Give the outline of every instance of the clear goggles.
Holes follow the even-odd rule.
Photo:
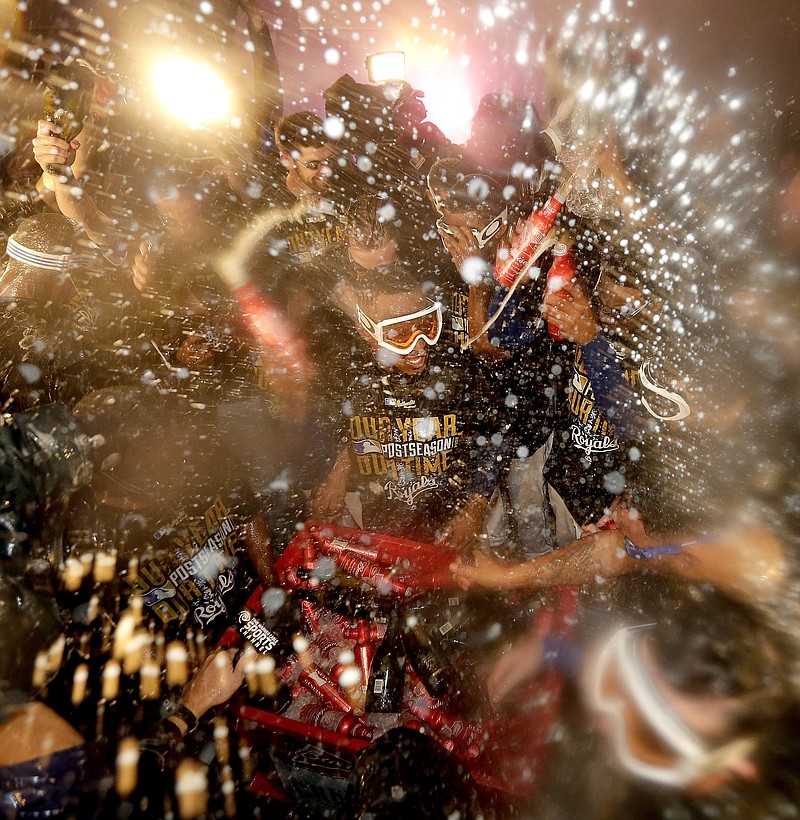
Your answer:
[[[615,752],[624,768],[633,775],[663,785],[681,788],[686,787],[707,774],[723,770],[746,757],[754,749],[756,741],[752,738],[739,738],[712,750],[697,734],[690,729],[660,695],[641,656],[640,640],[651,626],[624,628],[615,633],[602,649],[594,668],[591,680],[591,695],[593,707],[611,721],[612,740]]]
[[[507,224],[508,218],[508,207],[495,217],[482,229],[470,228],[472,234],[476,241],[478,248],[481,249],[491,241],[502,229]],[[454,232],[447,223],[442,215],[436,222],[436,226],[439,231],[450,236],[455,236]]]
[[[357,305],[357,315],[359,323],[380,346],[401,355],[410,355],[421,338],[431,347],[439,340],[442,329],[442,321],[441,304],[433,301],[429,306],[414,313],[374,322]]]

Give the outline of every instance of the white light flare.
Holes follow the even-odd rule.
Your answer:
[[[422,41],[415,43],[406,41],[401,44],[405,52],[409,83],[424,93],[423,103],[428,113],[427,120],[438,126],[453,143],[462,143],[468,139],[471,129],[471,121],[477,107],[478,97],[473,85],[471,64],[456,53],[447,53],[430,42]]]
[[[464,142],[469,136],[471,129],[471,121],[475,111],[475,102],[466,83],[455,86],[446,84],[453,73],[431,75],[424,80],[424,85],[414,86],[423,89],[425,93],[423,101],[428,112],[428,120],[436,124],[454,144]]]
[[[171,57],[160,60],[154,65],[151,74],[158,99],[173,117],[186,121],[193,128],[223,120],[231,113],[233,93],[219,74],[206,63],[182,57]]]

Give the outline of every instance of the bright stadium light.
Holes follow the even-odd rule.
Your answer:
[[[401,51],[386,51],[369,55],[366,60],[366,64],[369,80],[374,83],[381,83],[393,81],[401,81],[406,78],[405,53]]]
[[[232,107],[232,91],[217,73],[205,63],[182,57],[170,57],[157,61],[152,70],[152,77],[156,94],[161,103],[174,117],[187,121],[191,126],[195,127],[221,121],[230,114]]]

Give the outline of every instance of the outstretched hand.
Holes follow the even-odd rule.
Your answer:
[[[240,687],[244,679],[243,663],[234,668],[230,650],[223,650],[209,656],[197,670],[183,691],[181,698],[182,702],[198,719],[214,706],[227,702]]]
[[[544,642],[541,636],[535,634],[530,638],[519,643],[509,649],[497,659],[487,679],[487,694],[493,706],[498,706],[518,684],[535,676],[541,667],[544,649]]]

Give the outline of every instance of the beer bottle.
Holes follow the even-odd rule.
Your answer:
[[[44,103],[43,115],[45,119],[61,127],[57,136],[68,142],[75,138],[83,128],[94,80],[90,72],[76,63],[56,65],[52,68],[45,82]],[[47,173],[62,177],[64,169],[55,163],[47,166]]]
[[[559,242],[553,247],[552,252],[554,258],[547,275],[547,289],[558,295],[564,296],[564,284],[572,280],[578,272],[573,255],[565,243]],[[563,336],[557,326],[551,322],[548,322],[548,332],[551,339],[559,341],[563,340]]]
[[[549,199],[541,209],[534,210],[523,225],[506,258],[502,259],[498,258],[495,265],[494,278],[501,284],[507,287],[511,287],[534,255],[552,228],[565,200],[570,187],[569,179]]]

